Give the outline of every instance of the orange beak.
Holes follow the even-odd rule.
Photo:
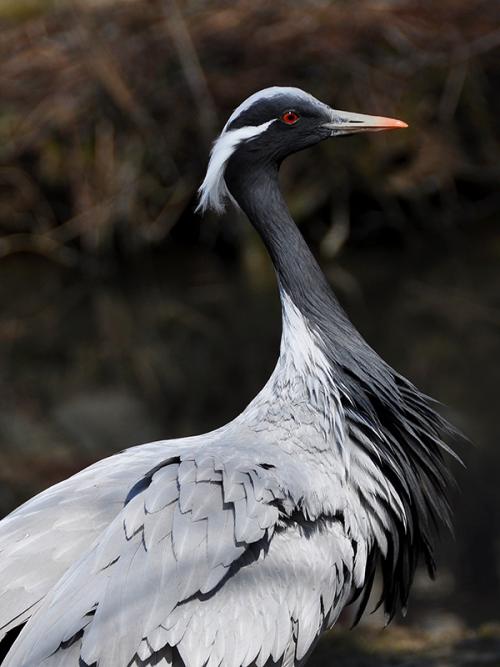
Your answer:
[[[324,126],[332,130],[332,136],[343,134],[348,134],[371,131],[381,131],[385,130],[407,128],[407,123],[397,119],[340,111],[336,110],[332,110],[332,117],[331,121],[324,124]]]

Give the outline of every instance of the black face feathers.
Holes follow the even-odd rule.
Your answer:
[[[257,99],[249,106],[242,109],[234,119],[228,121],[225,131],[229,131],[248,126],[258,126],[272,120],[279,120],[286,111],[293,110],[300,116],[302,125],[302,120],[310,125],[328,122],[330,115],[329,108],[313,98],[304,97],[291,93],[282,93]]]
[[[224,128],[225,134],[246,128],[262,128],[250,140],[241,142],[231,156],[252,161],[258,160],[262,162],[280,162],[292,153],[302,150],[330,136],[331,132],[324,125],[331,120],[332,111],[328,106],[302,91],[292,88],[275,88],[262,91],[249,99],[235,111]],[[297,116],[296,122],[288,123],[284,120],[289,111]]]
[[[200,197],[198,210],[212,209],[218,212],[222,212],[229,194],[225,176],[228,166],[232,166],[233,170],[247,172],[254,166],[274,165],[276,168],[285,157],[330,136],[331,132],[324,127],[330,116],[331,110],[313,97],[296,88],[275,87],[260,91],[251,96],[234,111],[213,146],[205,178],[199,190]],[[298,114],[298,122],[291,124],[283,122],[283,115],[293,109]]]

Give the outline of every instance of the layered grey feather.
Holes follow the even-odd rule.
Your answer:
[[[121,510],[130,487],[156,463],[165,450],[164,446],[153,443],[117,455],[101,461],[70,478],[48,489],[21,506],[0,522],[0,640],[9,629],[20,624],[35,612],[40,602],[67,569],[87,548]]]
[[[266,445],[230,447],[226,432],[219,441],[194,451],[190,448],[157,466],[130,496],[127,503],[80,560],[73,565],[49,593],[21,635],[4,665],[58,665],[61,653],[75,654],[75,641],[83,664],[104,666],[153,664],[154,656],[167,645],[175,648],[184,664],[196,667],[206,664],[233,667],[255,663],[259,666],[282,659],[290,644],[296,646],[296,659],[303,658],[323,628],[337,617],[351,590],[351,580],[344,575],[353,571],[354,553],[352,544],[334,515],[313,523],[305,519],[301,508],[306,496],[304,467],[276,447]]]

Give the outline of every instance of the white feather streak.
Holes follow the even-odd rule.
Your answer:
[[[224,210],[225,200],[229,195],[224,179],[224,175],[226,163],[241,142],[257,137],[265,131],[276,120],[274,119],[257,126],[248,126],[228,131],[224,130],[213,145],[205,179],[199,189],[199,203],[196,210],[205,212],[208,208],[220,213]]]

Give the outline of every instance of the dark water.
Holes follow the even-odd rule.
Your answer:
[[[219,425],[236,415],[258,390],[272,370],[278,350],[280,331],[279,310],[272,272],[258,245],[244,260],[242,269],[230,268],[206,251],[169,251],[150,260],[82,273],[62,268],[46,259],[19,255],[0,262],[0,354],[2,359],[0,381],[0,514],[4,514],[32,494],[105,455],[141,441],[198,433]],[[459,490],[453,493],[456,537],[443,539],[438,581],[430,586],[424,576],[417,579],[408,622],[427,629],[450,622],[453,628],[479,625],[500,618],[500,491],[499,487],[500,287],[500,238],[495,229],[485,227],[478,238],[472,233],[449,244],[422,241],[417,247],[386,250],[359,247],[345,250],[337,261],[325,263],[325,270],[350,315],[370,343],[385,359],[446,406],[441,409],[475,444],[458,446],[468,469],[455,466]]]

